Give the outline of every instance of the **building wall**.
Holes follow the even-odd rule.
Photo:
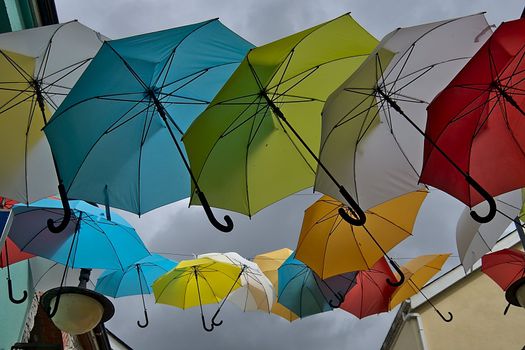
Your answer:
[[[454,316],[453,322],[445,323],[427,302],[423,304],[413,311],[421,314],[428,350],[452,349],[457,350],[470,349],[485,350],[502,349],[509,350],[513,349],[520,350],[525,346],[525,309],[512,306],[506,316],[502,314],[507,304],[503,291],[487,276],[478,270],[449,287],[431,300],[445,316],[449,310]]]
[[[423,350],[423,346],[419,334],[419,328],[417,322],[414,318],[409,318],[403,325],[399,335],[394,344],[391,348],[391,350]]]

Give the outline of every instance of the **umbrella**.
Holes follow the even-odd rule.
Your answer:
[[[525,113],[522,108],[525,102],[523,95],[525,71],[523,38],[525,34],[525,18],[501,24],[494,33],[474,56],[428,107],[428,121],[426,127],[427,140],[424,149],[424,164],[420,181],[445,191],[471,207],[485,200],[490,204],[490,215],[494,216],[496,212],[496,204],[493,197],[525,186],[525,170],[520,164],[525,160],[523,130]],[[471,183],[472,178],[477,179],[478,185]],[[476,186],[481,186],[485,190],[481,191]]]
[[[153,293],[150,287],[157,278],[166,273],[176,266],[177,262],[165,258],[157,254],[153,254],[140,260],[129,266],[124,270],[105,270],[99,277],[96,284],[95,291],[114,298],[141,294],[145,319],[143,324],[137,321],[137,325],[141,328],[145,328],[149,323],[147,311],[144,298],[144,294],[149,294]]]
[[[490,27],[482,14],[397,29],[386,36],[359,69],[331,94],[324,107],[323,111],[320,159],[343,184],[364,210],[422,187],[419,181],[423,160],[424,128],[426,121],[426,107],[435,95],[445,86],[482,44],[490,32]],[[323,169],[318,169],[315,189],[340,201],[346,202]]]
[[[349,290],[340,306],[341,309],[351,313],[360,319],[371,315],[389,311],[388,304],[391,297],[396,288],[385,281],[390,280],[395,280],[396,278],[389,267],[388,263],[385,258],[380,258],[371,269],[359,271],[356,277],[356,285]]]
[[[420,207],[427,195],[427,191],[416,191],[399,197],[370,209],[365,212],[368,218],[366,224],[362,226],[354,226],[349,224],[341,218],[337,211],[341,208],[345,208],[345,204],[333,199],[328,196],[324,196],[307,209],[305,213],[296,252],[297,259],[301,260],[323,278],[326,278],[348,272],[369,269],[384,255],[401,241],[410,236]],[[397,265],[392,259],[388,258],[392,265],[399,271]]]
[[[445,322],[451,322],[454,316],[448,311],[449,318],[445,318],[444,316],[435,306],[423,293],[421,289],[433,276],[439,272],[450,255],[451,254],[436,254],[432,255],[423,255],[413,259],[400,267],[405,272],[406,278],[402,285],[396,288],[390,299],[389,306],[390,310],[403,301],[420,292],[423,296]]]
[[[467,206],[463,211],[458,221],[456,231],[456,239],[457,247],[461,263],[466,271],[472,267],[483,255],[491,251],[494,246],[501,235],[518,214],[522,205],[522,199],[521,190],[517,190],[495,197],[498,209],[498,212],[493,220],[488,223],[482,224],[474,220],[468,215],[470,210]],[[472,208],[476,211],[486,211],[488,206],[487,202],[483,202]]]
[[[508,249],[504,249],[484,255],[482,258],[482,272],[486,274],[505,291],[515,282],[525,276],[525,252],[510,248]]]
[[[274,292],[278,290],[278,269],[293,252],[291,249],[285,248],[280,249],[256,255],[253,260],[267,277],[273,285]],[[278,298],[276,297],[272,306],[270,312],[279,316],[291,322],[299,318],[295,313],[283,305],[279,303]]]
[[[270,281],[261,270],[257,264],[246,259],[234,252],[229,252],[225,253],[210,253],[198,255],[198,258],[205,257],[221,262],[232,264],[241,268],[242,272],[240,279],[242,287],[237,289],[224,299],[217,310],[217,315],[226,299],[238,306],[244,311],[252,311],[261,310],[265,312],[270,312],[273,304],[274,289]]]
[[[251,50],[238,68],[206,109],[192,124],[183,138],[191,165],[200,187],[206,190],[208,200],[212,206],[228,209],[251,216],[263,208],[289,195],[313,185],[319,145],[322,106],[330,93],[364,61],[378,42],[347,14],[335,19]],[[193,193],[191,204],[198,203],[200,199]]]
[[[237,266],[227,263],[220,262],[209,258],[200,258],[191,260],[183,260],[173,269],[160,277],[154,282],[152,286],[155,297],[157,303],[167,304],[184,309],[199,305],[200,309],[203,328],[207,331],[212,331],[217,324],[212,322],[209,328],[206,325],[202,305],[205,304],[218,303],[236,289],[242,287],[239,279],[242,273],[242,269]]]
[[[105,38],[98,33],[76,21],[66,23],[47,26],[8,33],[0,34],[0,69],[3,73],[0,77],[0,127],[2,140],[9,147],[3,147],[0,153],[4,167],[0,175],[0,194],[26,204],[57,193],[57,175],[60,183],[60,172],[56,172],[52,155],[48,143],[41,130],[50,115],[61,103],[99,48]],[[57,231],[64,227],[60,226]]]
[[[228,29],[219,20],[215,19],[181,27],[105,42],[88,68],[44,129],[61,173],[65,188],[69,196],[115,207],[141,215],[151,210],[189,196],[191,174],[183,147],[179,139],[190,123],[205,107],[237,66],[252,45]],[[197,191],[202,200],[205,211],[214,225],[227,232],[233,228],[231,219],[227,219],[227,227],[222,226],[213,216],[202,192]]]
[[[295,254],[291,254],[286,260],[278,269],[279,280],[278,297],[279,302],[286,307],[291,310],[298,316],[302,318],[319,313],[330,311],[334,308],[339,306],[347,292],[355,283],[355,273],[344,274],[344,276],[336,276],[326,280],[322,279],[318,276],[306,265],[295,258]],[[338,300],[337,304],[334,300]]]

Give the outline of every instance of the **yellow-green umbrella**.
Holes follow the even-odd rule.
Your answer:
[[[409,193],[379,205],[366,211],[367,221],[364,226],[354,226],[344,221],[338,213],[340,208],[345,208],[344,204],[328,196],[324,196],[308,208],[305,212],[303,223],[296,251],[296,257],[307,265],[324,279],[344,273],[361,270],[369,270],[388,251],[411,234],[419,210],[428,192],[422,190]],[[395,268],[397,266],[389,259]]]
[[[379,42],[347,14],[330,21],[251,50],[205,111],[195,120],[183,137],[191,167],[194,171],[199,185],[206,194],[210,205],[231,210],[251,216],[263,208],[295,192],[313,186],[318,161],[317,156],[320,144],[321,124],[321,111],[327,96],[354,72]],[[191,202],[198,205],[199,199],[194,191]]]
[[[449,319],[445,318],[437,308],[426,297],[422,292],[421,289],[433,276],[439,272],[450,255],[451,254],[434,254],[432,255],[425,255],[414,258],[400,268],[405,274],[406,278],[402,285],[397,288],[390,298],[389,307],[390,310],[405,300],[420,292],[445,322],[450,322],[453,317],[449,311]]]
[[[286,248],[280,249],[258,255],[254,257],[253,261],[258,265],[261,270],[271,282],[275,291],[278,290],[278,269],[288,257],[292,254],[293,250]],[[270,312],[279,316],[291,322],[299,318],[296,314],[278,302],[277,298],[275,298]]]
[[[214,326],[220,325],[213,322],[210,328],[206,327],[202,306],[204,304],[210,304],[219,302],[233,291],[241,286],[239,278],[241,274],[241,268],[234,265],[216,261],[209,258],[198,258],[200,259],[187,260],[181,261],[176,267],[160,277],[153,283],[152,288],[157,303],[170,305],[184,309],[193,307],[199,305],[201,309],[201,313],[203,326],[207,331],[213,330]]]

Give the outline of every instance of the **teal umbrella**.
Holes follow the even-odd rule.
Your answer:
[[[207,215],[216,227],[228,231],[234,228],[230,218],[225,216],[228,225],[224,226],[215,219],[189,168],[185,151],[180,139],[191,123],[208,104],[239,64],[252,45],[231,31],[218,20],[214,19],[177,28],[105,42],[89,66],[44,129],[63,180],[64,191],[70,197],[112,206],[141,215],[149,211],[189,196],[191,178],[203,203]]]

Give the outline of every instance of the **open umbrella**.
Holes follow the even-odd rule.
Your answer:
[[[201,258],[190,260],[183,260],[176,267],[160,277],[154,282],[152,286],[156,301],[158,303],[170,305],[184,309],[199,305],[200,309],[203,328],[207,331],[212,331],[216,325],[212,322],[209,328],[206,325],[202,305],[207,304],[218,303],[236,289],[241,287],[240,278],[242,269],[237,266],[227,263],[221,262],[207,258]]]
[[[434,254],[432,255],[422,255],[411,260],[402,266],[401,267],[405,274],[406,278],[402,285],[396,288],[391,297],[389,303],[389,308],[390,310],[405,300],[416,294],[420,293],[434,309],[445,322],[451,322],[454,316],[449,312],[448,313],[449,317],[447,319],[423,293],[421,289],[433,276],[439,272],[450,255],[451,254]]]
[[[470,218],[468,206],[464,209],[458,221],[456,229],[456,242],[460,260],[463,267],[466,271],[471,268],[475,263],[493,248],[504,231],[518,214],[523,202],[520,189],[495,197],[498,209],[498,212],[493,220],[488,223],[482,224]],[[486,211],[488,206],[488,202],[483,202],[472,208],[476,211]]]
[[[176,266],[177,262],[165,258],[157,254],[153,254],[140,260],[129,266],[124,270],[105,270],[99,277],[96,284],[95,291],[114,298],[141,294],[145,319],[145,324],[137,320],[137,325],[141,328],[148,327],[149,321],[144,298],[144,294],[151,294],[152,291],[150,287],[157,278],[166,273]]]
[[[192,124],[183,138],[191,165],[200,187],[204,189],[212,206],[228,209],[250,216],[269,205],[289,195],[313,185],[320,139],[321,109],[329,94],[364,61],[378,42],[347,13],[335,19],[251,50],[238,68],[206,109]],[[192,195],[191,204],[199,203],[198,192]],[[347,192],[341,187],[342,194]],[[347,201],[353,202],[348,195]]]
[[[57,185],[60,181],[60,172],[56,172],[52,155],[42,129],[53,111],[58,107],[98,50],[105,38],[98,33],[76,21],[1,34],[0,35],[0,127],[0,136],[7,147],[3,147],[0,151],[3,167],[0,176],[0,194],[26,204],[57,193]]]
[[[357,272],[356,285],[349,290],[345,296],[344,300],[340,306],[341,309],[351,313],[360,319],[371,315],[389,311],[389,301],[396,288],[385,281],[390,280],[395,280],[396,278],[392,272],[385,258],[380,258],[370,269]]]
[[[490,27],[482,14],[397,29],[384,37],[376,49],[354,74],[348,77],[344,83],[329,96],[323,111],[320,159],[344,185],[364,211],[386,201],[422,187],[419,181],[423,160],[424,129],[426,122],[426,107],[438,92],[445,86],[482,44],[490,32]],[[318,168],[315,189],[340,201],[346,201],[323,168]]]
[[[525,252],[514,249],[504,249],[487,254],[482,257],[482,272],[488,276],[505,291],[515,282],[525,276]]]
[[[366,211],[367,221],[363,226],[353,226],[342,219],[338,213],[340,208],[346,210],[344,204],[325,195],[308,208],[305,213],[296,252],[297,259],[301,260],[323,278],[326,278],[348,272],[370,269],[378,260],[401,241],[410,236],[419,210],[427,194],[427,191],[416,191],[391,200]],[[392,259],[388,258],[397,271],[402,275],[397,265]]]
[[[424,165],[420,180],[424,183],[439,188],[471,207],[487,199],[490,205],[490,213],[493,217],[496,212],[496,204],[493,197],[525,186],[525,169],[521,165],[525,160],[525,137],[524,110],[525,98],[522,93],[525,86],[525,47],[522,42],[525,35],[525,18],[501,24],[494,33],[474,56],[428,107],[428,120],[425,131],[428,136],[424,149]],[[473,177],[484,188],[485,194],[470,181]]]

